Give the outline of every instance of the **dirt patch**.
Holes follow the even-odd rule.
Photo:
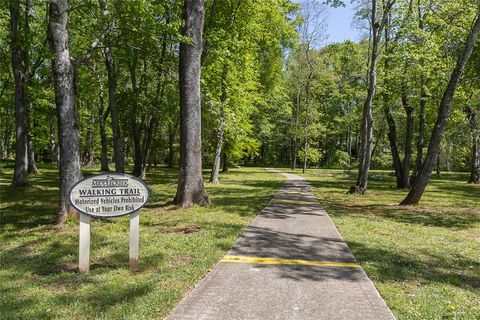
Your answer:
[[[180,233],[187,234],[199,232],[201,229],[198,227],[192,226],[194,227],[190,227],[176,228],[172,229],[168,232],[175,233]]]

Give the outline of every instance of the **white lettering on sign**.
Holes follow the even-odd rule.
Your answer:
[[[129,175],[112,173],[113,174],[104,174],[91,176],[84,179],[75,184],[70,191],[69,199],[72,205],[79,211],[86,214],[97,217],[113,217],[126,215],[143,207],[147,201],[149,196],[149,192],[148,188],[144,182],[137,178]]]

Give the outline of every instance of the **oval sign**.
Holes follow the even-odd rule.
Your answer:
[[[69,195],[69,200],[72,206],[81,212],[95,217],[106,218],[122,216],[138,210],[145,205],[149,197],[149,190],[146,184],[141,180],[130,175],[113,173],[103,174],[90,176],[76,183],[71,189]]]

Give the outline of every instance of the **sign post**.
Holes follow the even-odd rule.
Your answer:
[[[130,235],[129,258],[129,265],[131,270],[138,270],[139,245],[139,209],[130,214]]]
[[[80,213],[80,224],[79,247],[79,268],[80,272],[85,273],[89,273],[90,265],[90,216],[84,213]]]
[[[138,178],[129,175],[116,173],[114,174],[103,174],[90,176],[76,183],[69,192],[69,200],[73,207],[80,212],[79,262],[79,271],[85,273],[89,273],[90,265],[90,221],[91,217],[104,218],[110,218],[130,215],[130,234],[129,265],[132,270],[138,270],[139,248],[139,224],[140,208],[144,206],[149,197],[149,190],[146,184]]]

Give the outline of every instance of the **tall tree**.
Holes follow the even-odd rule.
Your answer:
[[[12,66],[14,77],[15,92],[14,96],[15,110],[16,144],[15,163],[15,167],[13,179],[11,186],[16,187],[28,185],[28,128],[27,113],[28,105],[27,88],[29,80],[29,75],[28,48],[26,48],[28,42],[25,36],[28,26],[28,7],[31,6],[31,2],[27,0],[25,11],[25,17],[21,20],[21,1],[10,0],[10,32],[12,60]]]
[[[377,7],[377,0],[372,0],[370,17],[371,39],[372,44],[369,64],[368,83],[367,97],[363,107],[363,113],[360,134],[359,161],[359,165],[356,185],[350,188],[350,193],[355,194],[364,194],[367,188],[368,176],[372,154],[372,145],[373,123],[372,106],[376,91],[377,69],[377,64],[382,33],[387,21],[389,13],[396,0],[385,0],[383,7],[383,13],[380,18],[377,17],[379,10]]]
[[[431,136],[425,159],[412,187],[406,197],[401,203],[401,205],[409,205],[418,203],[429,181],[434,164],[439,155],[440,145],[441,140],[449,115],[452,103],[452,100],[467,63],[474,49],[480,30],[480,11],[476,15],[474,22],[465,44],[463,51],[458,60],[451,76],[450,80],[441,100],[437,118]]]
[[[220,107],[218,119],[217,134],[217,140],[215,148],[213,164],[209,180],[209,183],[218,184],[219,182],[219,174],[221,162],[222,147],[224,142],[224,134],[226,121],[226,117],[227,89],[228,66],[227,61],[225,61],[222,68],[221,72],[220,89],[221,93],[220,100]],[[235,32],[233,30],[238,10],[243,1],[244,0],[240,0],[232,6],[232,11],[230,15],[230,19],[227,19],[228,23],[228,27],[226,29],[228,35],[228,39],[224,39],[224,41],[227,45],[226,51],[227,55],[226,60],[228,56],[232,57],[232,49]],[[206,61],[203,58],[202,61]]]
[[[122,139],[117,102],[117,77],[116,64],[113,56],[112,49],[108,42],[107,45],[103,48],[103,52],[105,60],[105,65],[107,70],[108,84],[108,98],[109,104],[108,108],[110,113],[113,138],[113,147],[115,167],[115,171],[122,173],[124,172],[124,156]],[[107,28],[108,23],[109,13],[104,0],[99,0],[99,5],[104,21],[104,27]],[[113,21],[111,25],[114,25]]]
[[[68,193],[72,186],[82,177],[80,156],[78,127],[75,110],[75,103],[73,70],[68,43],[68,0],[50,0],[49,7],[48,39],[53,57],[52,65],[55,94],[55,101],[57,110],[60,159],[59,167],[60,177],[59,222],[64,222],[67,216],[75,213],[68,200]]]
[[[202,43],[202,34],[205,10],[205,5],[203,0],[185,0],[183,10],[184,25],[182,29],[182,35],[191,38],[191,43],[183,42],[180,45],[179,67],[180,89],[180,169],[177,192],[174,201],[178,207],[189,207],[195,204],[205,204],[209,203],[208,196],[204,188],[202,172],[202,152],[201,129],[201,104],[200,87],[201,65]]]

